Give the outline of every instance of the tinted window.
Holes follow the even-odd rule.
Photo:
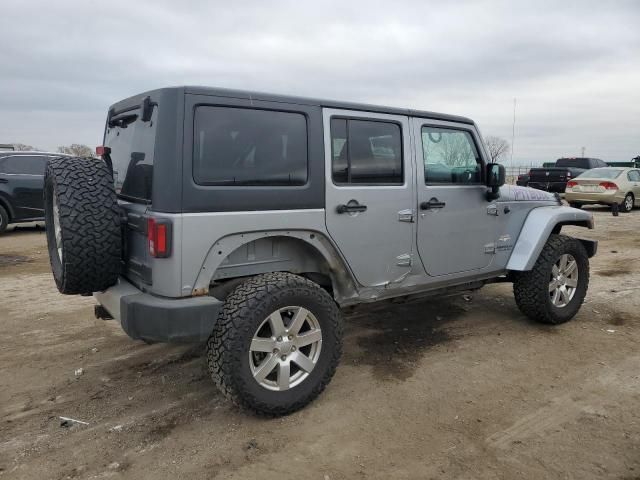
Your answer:
[[[403,184],[402,140],[400,126],[394,123],[387,122],[340,119],[331,119],[332,160],[332,177],[334,182],[340,184],[352,183],[367,184]]]
[[[33,156],[19,155],[17,156],[10,156],[0,160],[0,171],[4,173],[16,174],[44,175],[46,164],[48,157],[44,156]]]
[[[582,168],[586,169],[591,168],[598,165],[594,161],[598,159],[578,158],[561,158],[556,161],[555,166],[558,167],[565,167]]]
[[[152,191],[152,181],[156,126],[159,107],[155,106],[152,113],[151,121],[144,122],[140,119],[138,110],[123,113],[112,118],[106,132],[105,145],[111,148],[110,156],[113,164],[115,189],[117,194],[129,200],[151,201]]]
[[[204,106],[196,108],[195,117],[194,140],[193,175],[196,183],[206,185],[304,185],[307,180],[307,129],[305,116],[297,113],[237,108]]]
[[[628,172],[628,179],[635,182],[638,181],[640,181],[640,172],[635,170]]]
[[[467,184],[480,183],[482,179],[482,166],[480,158],[471,135],[468,131],[424,126],[422,130],[422,140],[425,182],[426,183]]]

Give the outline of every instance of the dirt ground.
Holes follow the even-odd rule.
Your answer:
[[[574,321],[554,328],[529,322],[517,311],[509,284],[490,285],[472,295],[394,305],[387,303],[348,314],[344,357],[332,383],[321,397],[301,412],[279,419],[261,419],[239,410],[224,400],[208,377],[201,347],[150,345],[128,339],[115,322],[93,319],[93,298],[59,296],[50,274],[43,230],[27,226],[0,236],[0,478],[61,479],[73,478],[188,479],[289,479],[417,478],[494,479],[640,479],[640,211],[613,217],[604,209],[594,208],[597,230],[566,229],[600,241],[599,253],[592,261],[592,276],[587,301]],[[60,416],[80,419],[89,425],[61,426]]]

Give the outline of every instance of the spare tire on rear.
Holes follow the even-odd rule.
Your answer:
[[[94,158],[60,157],[48,161],[45,175],[44,196],[46,231],[49,256],[54,278],[59,291],[64,294],[88,294],[106,289],[116,283],[120,272],[122,242],[121,237],[120,212],[114,187],[112,174],[104,161]]]

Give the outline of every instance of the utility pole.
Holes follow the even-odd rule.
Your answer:
[[[585,147],[583,147],[585,146],[581,147],[581,158],[584,158],[585,154]]]
[[[513,103],[513,116],[512,133],[511,152],[511,156],[510,161],[511,167],[513,170],[514,165],[513,164],[513,154],[514,150],[515,132],[516,107],[516,99],[514,96]]]

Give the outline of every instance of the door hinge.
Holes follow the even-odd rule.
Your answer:
[[[402,222],[406,222],[413,223],[415,218],[414,215],[414,210],[410,209],[406,209],[398,212],[398,220]]]
[[[487,254],[494,254],[496,251],[496,244],[494,243],[489,243],[484,246],[484,252]]]
[[[411,254],[402,254],[398,256],[397,257],[397,265],[400,266],[411,266],[412,262],[412,259]]]

